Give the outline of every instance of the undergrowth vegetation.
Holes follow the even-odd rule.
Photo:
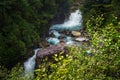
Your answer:
[[[3,75],[0,77],[1,79],[14,80],[36,80],[93,80],[91,79],[100,80],[116,80],[120,79],[120,39],[120,22],[116,23],[118,24],[114,24],[114,22],[112,22],[109,24],[105,26],[102,25],[104,19],[102,16],[104,15],[101,15],[97,17],[98,18],[93,17],[86,23],[88,35],[91,38],[90,43],[92,45],[87,48],[89,49],[86,49],[80,46],[79,47],[75,47],[75,46],[67,48],[68,50],[67,57],[65,58],[62,56],[57,57],[57,55],[54,55],[53,57],[57,62],[58,63],[49,62],[45,63],[45,62],[40,65],[39,64],[39,68],[35,70],[35,75],[34,79],[32,78],[25,78],[23,72],[23,68],[19,68],[18,66],[12,69],[11,72],[7,72],[7,70],[1,67],[0,75]],[[115,22],[116,17],[114,17],[113,19]],[[5,78],[4,75],[7,75]],[[88,52],[89,50],[89,54]]]
[[[104,2],[106,1],[110,2],[103,5],[95,5],[91,6],[96,8],[94,9],[89,11],[97,15],[91,17],[91,15],[89,15],[85,21],[86,25],[85,23],[87,33],[90,38],[90,46],[89,46],[86,48],[80,46],[76,47],[74,46],[66,48],[68,49],[68,51],[65,59],[62,55],[58,57],[55,54],[53,57],[56,62],[57,63],[50,62],[46,62],[46,61],[39,65],[39,68],[36,69],[34,73],[35,73],[34,77],[32,77],[26,78],[25,76],[23,67],[20,66],[22,65],[19,65],[15,67],[10,70],[8,70],[5,68],[1,66],[0,67],[0,80],[119,80],[120,78],[120,30],[119,13],[118,14],[119,10],[116,12],[115,11],[113,12],[117,14],[110,14],[110,18],[109,22],[105,19],[106,14],[102,14],[102,12],[105,6],[106,6],[111,9],[111,0],[104,0]],[[13,57],[15,57],[11,54],[9,54],[14,52],[12,51],[15,50],[16,52],[16,49],[11,49],[15,47],[14,46],[9,49],[7,49],[7,52],[11,52],[10,53],[6,53],[6,47],[8,48],[12,45],[10,44],[8,46],[4,46],[5,48],[4,50],[2,45],[10,43],[8,41],[5,44],[3,41],[3,35],[4,34],[0,33],[0,41],[3,42],[0,48],[1,51],[0,52],[5,52],[9,58],[7,61],[4,55],[0,57],[0,61],[6,65],[11,63],[7,63],[9,62],[14,62]],[[12,35],[20,30],[16,30],[17,28],[14,30],[13,28],[12,32],[9,32],[12,34],[6,34],[11,37],[8,38],[10,42],[11,43],[11,42],[21,44],[16,46],[21,49],[19,50],[18,48],[17,52],[21,53],[25,53],[26,52],[25,45],[22,41],[21,43],[22,40],[16,42],[12,42],[18,40],[17,39],[17,34],[16,36]],[[27,24],[26,20],[22,20],[25,25],[26,23],[26,28],[24,29],[27,29],[32,24]],[[102,6],[102,9],[99,9],[102,11],[98,11],[99,15],[93,12],[98,9]],[[30,30],[31,37],[33,38],[36,37],[32,34],[31,30],[28,29],[28,33]],[[18,22],[21,26],[22,24],[21,20],[19,20],[19,21]],[[117,4],[117,0],[112,0],[112,3],[116,1],[116,5]],[[29,16],[28,16],[25,18],[29,20]],[[18,19],[19,19],[23,19],[24,18],[20,18],[18,15]],[[14,26],[10,26],[12,27],[17,26],[15,23]],[[8,28],[5,32],[9,31],[9,28]],[[27,42],[25,41],[24,41],[24,37],[22,37],[24,42]],[[25,40],[28,40],[26,37],[25,36]],[[114,7],[116,10],[119,7],[115,8],[115,6]],[[26,35],[28,35],[26,31],[25,30]],[[46,6],[44,6],[45,8],[46,10]],[[20,28],[24,28],[24,25],[23,27]],[[40,27],[38,30],[41,29]],[[88,7],[87,4],[86,7]],[[27,14],[28,13],[24,14],[27,15]],[[62,53],[63,52],[59,53],[62,54]],[[5,40],[7,39],[6,37]],[[99,1],[101,0],[97,0]],[[88,19],[89,17],[89,21]]]
[[[104,20],[101,15],[96,18],[91,18],[91,20],[86,23],[87,27],[88,35],[89,35],[91,39],[90,44],[91,42],[91,46],[89,46],[87,50],[80,46],[78,47],[69,47],[68,50],[68,54],[66,55],[67,57],[65,58],[62,56],[57,57],[57,55],[54,55],[54,59],[59,62],[55,63],[49,62],[46,63],[42,63],[40,66],[39,64],[39,68],[35,70],[35,75],[34,79],[30,78],[30,80],[32,79],[33,80],[94,80],[92,79],[99,80],[119,80],[120,78],[120,40],[120,32],[119,34],[120,29],[120,25],[119,21],[116,26],[112,23],[109,24],[105,26],[101,26],[102,22],[102,20]],[[8,76],[8,80],[29,80],[27,77],[27,79],[20,73],[24,70],[20,68],[19,69],[21,70],[17,70],[17,68],[14,68]],[[102,27],[98,28],[96,28],[100,26]],[[94,24],[91,24],[93,23],[94,20]],[[89,49],[89,54],[88,52]],[[90,22],[92,21],[92,23]]]
[[[88,34],[91,38],[91,46],[89,47],[89,51],[92,53],[88,53],[86,52],[88,51],[81,47],[75,47],[69,48],[69,53],[67,54],[71,54],[65,59],[64,59],[57,63],[49,63],[49,66],[50,68],[48,72],[48,68],[45,68],[46,64],[40,65],[40,68],[36,70],[35,71],[37,80],[70,80],[93,80],[91,79],[100,80],[116,80],[120,79],[120,42],[120,34],[119,32],[120,28],[120,24],[114,25],[114,23],[111,23],[105,26],[101,26],[104,19],[103,19],[102,15],[101,15],[96,18],[93,17],[91,21],[88,21],[86,25],[87,25]],[[114,19],[116,19],[115,17]],[[92,20],[92,24],[91,22]],[[49,75],[48,73],[49,71]]]

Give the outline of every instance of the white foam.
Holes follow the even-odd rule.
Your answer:
[[[33,76],[34,72],[35,64],[36,62],[35,61],[37,52],[41,49],[37,48],[39,49],[35,49],[34,51],[34,55],[31,57],[25,62],[24,63],[25,75],[25,77],[29,78],[29,77]]]
[[[69,19],[62,24],[58,24],[54,25],[49,29],[51,30],[59,30],[57,31],[64,30],[78,30],[82,29],[82,16],[80,11],[78,10],[76,10],[76,11],[70,14]]]

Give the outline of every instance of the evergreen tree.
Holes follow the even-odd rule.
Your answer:
[[[35,44],[39,42],[40,38],[41,37],[45,36],[47,32],[49,29],[51,21],[57,13],[57,9],[58,9],[62,6],[63,6],[62,9],[63,9],[69,5],[70,3],[70,1],[68,0],[60,0],[62,1],[54,0],[18,0],[1,0],[0,3],[0,44],[0,65],[4,65],[5,67],[9,67],[13,66],[17,63],[23,59],[26,54],[28,49],[32,47]]]

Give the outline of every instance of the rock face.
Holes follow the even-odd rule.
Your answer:
[[[74,37],[78,37],[82,35],[81,34],[79,31],[72,31],[71,33]]]
[[[38,50],[37,57],[42,58],[45,56],[51,55],[57,53],[61,52],[62,50],[64,53],[65,49],[65,44],[63,43],[61,43],[57,45],[52,45],[39,51]]]
[[[39,51],[38,52],[36,56],[36,60],[37,64],[35,65],[40,65],[41,64],[43,59],[45,59],[46,55],[48,58],[52,58],[50,57],[53,56],[55,54],[59,54],[61,52],[65,53],[65,46],[67,46],[63,43],[59,43],[61,44],[53,45],[52,45],[43,49]],[[50,60],[49,59],[49,61],[50,61]]]

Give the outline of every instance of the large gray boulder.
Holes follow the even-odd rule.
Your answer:
[[[52,58],[52,56],[55,54],[60,54],[58,53],[63,52],[64,55],[66,52],[65,45],[66,47],[65,43],[59,43],[61,44],[53,45],[52,45],[43,49],[42,49],[39,51],[38,52],[36,56],[36,64],[37,66],[41,64],[46,57],[48,57],[49,60],[48,61],[54,60]]]

